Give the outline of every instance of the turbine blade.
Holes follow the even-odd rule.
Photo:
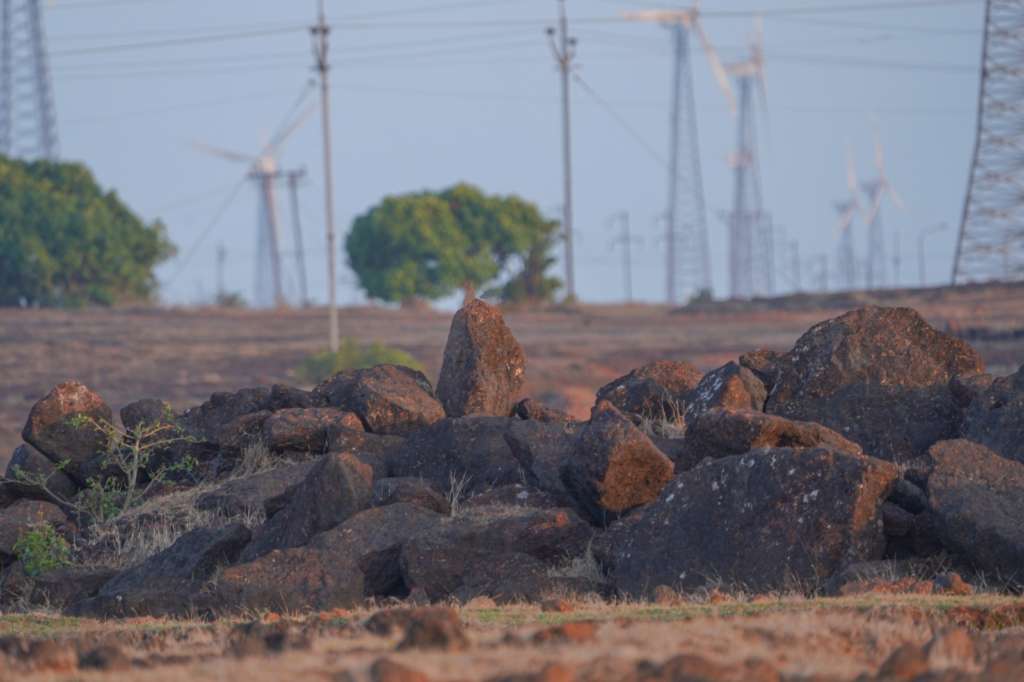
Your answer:
[[[698,37],[710,63],[713,74],[720,88],[723,92],[733,113],[736,113],[737,105],[728,74],[720,59],[718,54],[709,40],[697,15],[694,14],[691,27]]]
[[[263,155],[275,155],[287,140],[300,129],[302,128],[316,110],[316,101],[310,103],[294,122],[279,132],[264,149]]]
[[[206,154],[233,161],[248,163],[254,163],[258,160],[256,157],[228,150],[196,141],[192,143],[193,148]]]

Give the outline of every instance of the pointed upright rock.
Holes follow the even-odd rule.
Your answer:
[[[470,415],[510,416],[518,392],[523,384],[525,369],[525,354],[505,323],[499,309],[475,298],[458,311],[454,317],[445,350],[443,365],[436,393],[448,417],[461,417]]]

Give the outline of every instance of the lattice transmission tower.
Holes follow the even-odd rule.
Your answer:
[[[691,38],[696,37],[707,56],[713,72],[720,85],[729,90],[728,76],[716,52],[707,37],[700,22],[699,0],[691,8],[679,10],[655,10],[624,13],[627,20],[660,23],[671,31],[673,47],[672,104],[670,120],[669,163],[669,194],[666,215],[666,298],[669,306],[685,302],[686,296],[712,291],[712,278],[705,198],[699,144],[692,65]]]
[[[755,90],[759,91],[761,107],[765,108],[767,99],[764,78],[764,56],[762,23],[758,21],[749,59],[728,66],[727,70],[735,78],[739,102],[737,122],[737,149],[731,160],[734,173],[733,209],[727,216],[729,231],[730,286],[731,298],[744,300],[759,296],[773,295],[775,288],[775,238],[771,215],[764,210],[756,128]],[[731,92],[726,91],[727,98],[731,98]]]
[[[953,270],[953,284],[976,281],[1024,279],[1024,131],[1024,69],[1021,64],[1024,53],[1024,3],[1019,0],[988,0],[986,12],[976,142],[967,195],[963,211]]]
[[[56,160],[58,154],[57,125],[40,0],[0,0],[0,90],[0,154],[15,158]]]

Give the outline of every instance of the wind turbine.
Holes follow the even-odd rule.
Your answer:
[[[667,299],[669,306],[679,303],[679,286],[681,279],[692,292],[710,291],[712,282],[705,201],[699,149],[699,140],[693,84],[690,40],[692,33],[696,35],[710,63],[714,77],[725,93],[732,111],[736,106],[727,72],[704,31],[700,19],[700,2],[696,0],[691,8],[676,10],[649,10],[623,13],[626,20],[658,23],[671,30],[674,49],[674,70],[672,84],[672,109],[670,123],[669,191],[666,229],[667,271]],[[680,268],[679,255],[686,259]],[[682,237],[682,244],[677,244],[677,236]]]
[[[258,307],[285,307],[287,303],[283,288],[280,242],[281,238],[276,196],[276,183],[283,175],[279,168],[278,157],[285,142],[302,127],[316,108],[311,105],[293,121],[287,124],[255,155],[237,152],[202,143],[194,143],[196,149],[212,156],[249,165],[248,177],[256,183],[258,190],[257,215],[257,242],[254,293],[254,304]],[[266,285],[266,272],[271,274],[270,291]]]
[[[905,208],[905,203],[890,183],[886,172],[884,152],[876,124],[874,132],[875,166],[878,174],[876,178],[861,185],[869,200],[869,209],[865,219],[868,229],[867,289],[871,290],[885,285],[885,245],[884,232],[881,217],[882,201],[887,195],[899,209]]]
[[[834,206],[839,214],[839,222],[837,232],[839,238],[838,259],[838,265],[840,285],[847,290],[854,290],[856,286],[856,262],[852,226],[858,214],[862,212],[862,208],[859,195],[859,188],[852,148],[848,144],[847,151],[847,186],[850,196],[844,201],[835,202]]]
[[[750,47],[750,55],[747,59],[727,66],[725,71],[735,79],[739,96],[736,151],[729,159],[734,172],[734,189],[733,208],[727,219],[730,235],[729,249],[731,294],[734,299],[749,299],[756,293],[767,296],[774,292],[775,245],[771,218],[763,209],[762,185],[758,159],[754,91],[758,90],[761,109],[767,113],[767,97],[764,75],[763,24],[760,19],[755,22],[755,31]],[[732,91],[724,86],[722,90],[731,103]]]

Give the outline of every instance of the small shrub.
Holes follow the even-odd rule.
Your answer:
[[[13,548],[15,555],[21,563],[26,574],[30,576],[37,576],[49,571],[69,565],[71,553],[70,547],[65,539],[58,534],[52,525],[44,524],[30,530],[19,538]]]
[[[312,384],[318,383],[344,370],[367,368],[382,364],[403,365],[410,368],[422,371],[423,367],[414,357],[404,351],[375,342],[367,345],[362,345],[352,338],[344,338],[336,354],[326,350],[315,354],[305,359],[295,372],[302,381]]]

